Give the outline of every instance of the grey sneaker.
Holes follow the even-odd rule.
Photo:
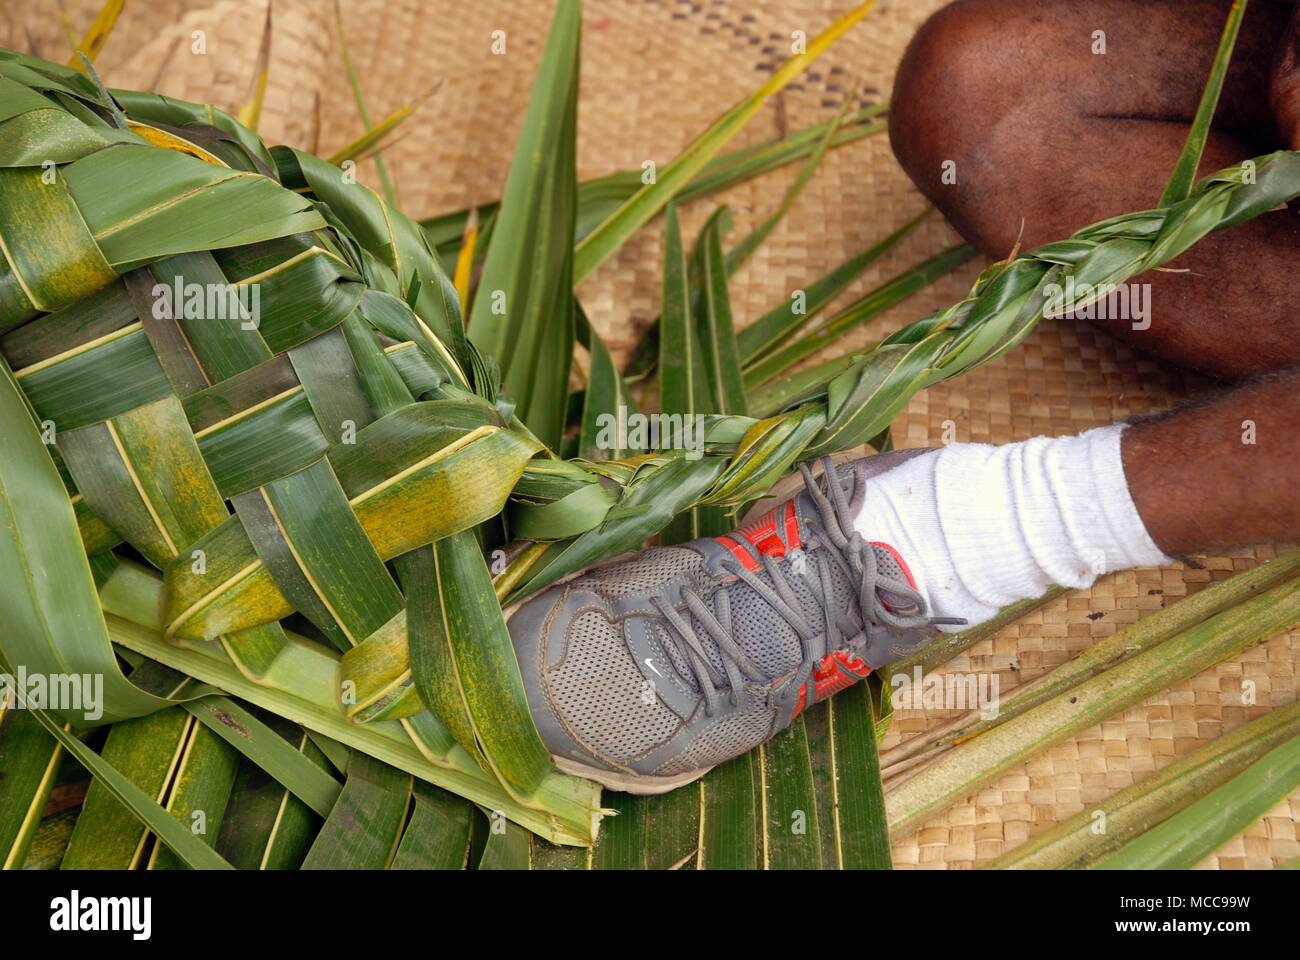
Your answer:
[[[790,724],[802,710],[869,675],[870,671],[927,645],[937,634],[926,606],[903,559],[888,543],[866,543],[853,527],[869,479],[920,451],[904,451],[854,461],[837,468],[825,460],[826,471],[840,481],[829,490],[801,464],[805,489],[727,536],[656,548],[591,567],[521,603],[509,613],[508,623],[535,722],[559,769],[632,793],[662,793],[699,778],[715,765],[750,750]]]

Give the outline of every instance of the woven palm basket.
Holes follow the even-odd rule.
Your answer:
[[[405,213],[420,218],[499,198],[552,12],[548,0],[351,0],[343,5],[346,34],[372,120],[415,101],[440,79],[440,90],[404,127],[383,156]],[[848,5],[831,0],[586,0],[579,130],[579,176],[583,179],[669,160],[719,113],[756,87],[788,53],[792,30],[814,36]],[[1035,757],[893,845],[899,868],[971,868],[983,863],[1212,739],[1296,698],[1300,631],[1273,638]],[[1018,349],[992,364],[917,395],[894,424],[898,447],[937,446],[949,420],[958,440],[997,443],[1068,433],[1163,409],[1212,386],[1209,382],[1137,353],[1083,322],[1045,320]],[[874,137],[829,154],[789,215],[731,287],[736,318],[741,325],[915,215],[925,204],[891,155],[886,137]],[[249,99],[267,10],[265,0],[130,0],[96,66],[106,83],[237,109]],[[1004,695],[1154,609],[1279,554],[1281,544],[1104,577],[1090,590],[1063,597],[948,664],[949,671],[997,673]],[[330,154],[363,132],[346,76],[329,0],[275,0],[268,89],[258,131],[266,140]],[[846,92],[862,105],[888,98],[896,64],[913,32],[944,0],[884,1],[805,75],[776,98],[732,145],[733,149],[829,118]],[[581,301],[619,361],[625,360],[643,328],[658,313],[662,228],[652,224],[582,284]],[[1203,861],[1201,868],[1267,868],[1299,855],[1300,790]],[[12,0],[0,43],[61,62],[68,56],[67,31],[49,0]],[[721,201],[730,204],[740,236],[772,210],[796,175],[797,164],[688,207],[682,227],[688,236]],[[830,349],[847,352],[963,296],[985,262],[970,262]],[[934,215],[845,292],[844,303],[960,238]],[[890,747],[955,715],[932,711],[897,711],[884,745]],[[61,0],[74,36],[81,36],[101,6],[100,0]],[[1255,681],[1258,705],[1241,706],[1242,680]],[[358,167],[359,179],[378,187],[373,160]],[[506,54],[491,52],[494,30],[506,30]],[[190,52],[196,30],[204,31],[206,55]]]

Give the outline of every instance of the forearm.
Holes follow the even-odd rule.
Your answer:
[[[1235,545],[1300,539],[1300,367],[1265,376],[1238,388],[1132,425],[1122,437],[1122,458],[1131,495],[1153,541],[1170,556],[1208,552]]]

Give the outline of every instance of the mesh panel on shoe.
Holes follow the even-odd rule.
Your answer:
[[[655,770],[655,775],[670,776],[714,765],[751,749],[766,739],[773,721],[774,711],[764,706],[756,706],[719,718],[690,740],[683,752]]]
[[[645,550],[634,558],[594,569],[582,577],[583,584],[608,597],[621,597],[657,588],[667,580],[682,573],[689,573],[699,578],[704,577],[704,559],[695,551],[678,547],[659,547]]]
[[[587,610],[574,617],[566,631],[566,654],[563,663],[547,673],[551,692],[563,715],[587,745],[617,760],[624,761],[640,755],[668,739],[682,722],[655,697],[643,698],[644,679],[631,658],[619,625],[610,622],[598,610]]]
[[[908,579],[892,552],[876,545],[873,549],[877,560],[878,572],[883,576],[906,583]]]
[[[783,675],[798,666],[803,656],[797,630],[752,588],[742,582],[731,587],[731,595],[734,638],[754,663],[770,679]],[[781,564],[781,570],[798,601],[796,610],[801,612],[814,634],[823,633],[825,616],[821,602],[822,586],[815,558],[816,551],[808,551],[805,576],[793,575],[787,561]],[[836,565],[830,571],[835,602],[839,609],[847,608],[849,596],[847,580]],[[758,574],[765,581],[771,580],[764,572]]]

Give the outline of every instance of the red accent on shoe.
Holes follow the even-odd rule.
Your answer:
[[[865,678],[872,672],[871,668],[847,650],[841,650],[827,655],[813,670],[814,690],[813,702],[819,702]],[[792,719],[800,714],[807,704],[807,683],[800,687],[799,697]]]
[[[805,706],[806,692],[806,688],[807,684],[805,683],[800,687],[798,700],[792,717],[792,721],[802,712]]]
[[[757,571],[761,566],[747,549],[742,547],[736,538],[743,539],[755,547],[761,554],[778,557],[785,556],[787,549],[801,548],[793,499],[781,507],[777,507],[731,534],[716,538],[717,542],[728,548],[747,570]],[[779,526],[783,526],[785,535],[784,543],[778,532]]]

